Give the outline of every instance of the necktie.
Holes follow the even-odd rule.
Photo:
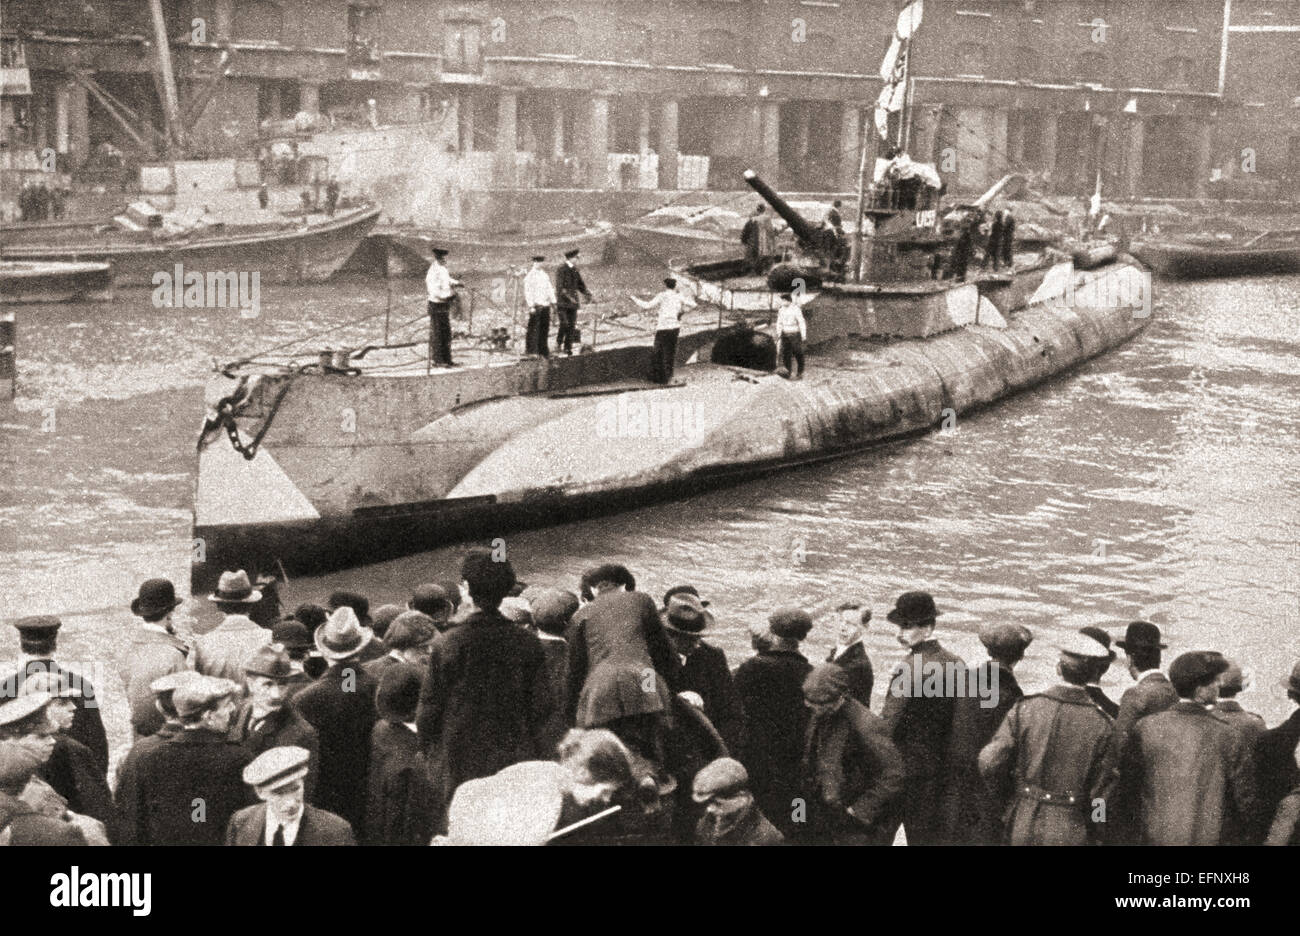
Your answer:
[[[284,837],[283,826],[277,826],[272,841],[272,846],[278,846],[282,847],[286,845]]]

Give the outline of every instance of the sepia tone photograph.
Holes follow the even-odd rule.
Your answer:
[[[1300,0],[0,0],[0,844],[78,846],[1268,846],[1300,844],[1300,61]],[[1203,908],[1249,907],[1233,858],[1146,875],[1116,859],[1115,895],[1167,901],[1171,885],[1216,885]],[[141,889],[63,863],[47,889],[53,907],[148,906]]]

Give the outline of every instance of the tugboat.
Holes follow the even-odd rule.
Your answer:
[[[424,360],[390,361],[388,348],[225,366],[209,387],[209,412],[198,441],[191,586],[194,593],[210,587],[223,569],[310,574],[423,551],[448,542],[488,538],[655,501],[688,499],[704,490],[868,449],[886,441],[936,430],[956,417],[1060,375],[1132,339],[1151,315],[1150,277],[1123,255],[1084,272],[1046,252],[1016,255],[1010,269],[939,278],[956,244],[1008,184],[1005,178],[974,203],[943,212],[930,170],[896,157],[884,163],[872,189],[862,186],[855,243],[805,220],[750,171],[745,180],[791,226],[798,248],[764,278],[729,260],[683,267],[679,275],[717,317],[701,324],[701,309],[684,319],[672,382],[657,384],[648,330],[572,357],[524,357],[432,372]],[[798,293],[807,325],[807,373],[795,381],[776,369],[775,344],[767,333],[780,293]]]

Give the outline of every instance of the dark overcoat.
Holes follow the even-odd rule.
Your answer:
[[[791,650],[762,651],[740,664],[735,673],[734,680],[746,717],[745,743],[738,753],[749,774],[751,787],[760,810],[787,835],[791,835],[793,801],[798,794],[805,732],[810,713],[804,702],[802,684],[813,667],[802,654]]]
[[[699,694],[704,703],[704,711],[730,749],[741,750],[744,732],[744,712],[723,650],[702,641],[687,657],[680,671],[678,691],[693,691]]]
[[[369,767],[369,738],[377,718],[375,706],[376,685],[356,659],[334,664],[316,681],[296,694],[292,701],[298,712],[317,732],[320,752],[319,778],[316,785],[314,804],[343,818],[357,834],[364,835],[365,783]]]
[[[304,781],[307,802],[314,803],[314,795],[318,784],[320,768],[320,747],[319,734],[290,703],[285,704],[280,710],[269,715],[254,728],[252,724],[252,701],[247,699],[240,706],[232,722],[228,736],[231,741],[242,744],[248,751],[251,759],[274,747],[296,746],[308,750],[308,773]]]
[[[83,744],[69,737],[56,736],[54,748],[50,758],[40,770],[40,774],[52,788],[67,800],[68,810],[100,820],[111,834],[115,825],[116,812],[107,782],[92,754]]]
[[[438,828],[441,804],[429,774],[427,762],[421,753],[417,734],[405,725],[381,719],[372,730],[370,757],[370,773],[367,786],[366,844],[427,846]]]
[[[101,775],[106,776],[108,767],[108,742],[99,709],[100,700],[94,686],[78,674],[62,667],[52,659],[29,660],[25,667],[15,673],[0,686],[0,699],[13,699],[20,693],[28,674],[38,672],[47,672],[57,676],[62,689],[75,689],[78,694],[71,697],[76,710],[67,735],[85,745],[93,756]]]
[[[986,661],[968,670],[967,687],[996,687],[996,693],[986,700],[981,698],[973,688],[955,702],[953,724],[947,759],[950,777],[942,799],[944,843],[968,845],[996,845],[1002,841],[1001,811],[997,802],[991,798],[980,776],[978,761],[980,752],[991,739],[1014,704],[1024,695],[1012,671],[999,663]],[[996,685],[992,681],[995,668],[997,673]]]
[[[826,661],[841,667],[849,678],[851,696],[863,705],[870,708],[874,677],[872,665],[861,640],[852,643],[838,659],[833,656],[836,650],[832,649]]]

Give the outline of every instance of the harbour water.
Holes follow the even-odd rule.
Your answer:
[[[1241,700],[1275,724],[1290,710],[1279,684],[1300,650],[1300,280],[1279,278],[1158,284],[1152,325],[1129,345],[1067,376],[960,421],[952,430],[692,498],[546,530],[507,535],[507,551],[523,580],[574,586],[583,569],[600,561],[624,562],[652,595],[682,581],[697,585],[717,616],[715,639],[734,665],[748,653],[747,625],[781,604],[799,604],[821,616],[850,596],[867,599],[877,615],[867,640],[878,674],[899,654],[884,616],[899,591],[924,587],[940,602],[940,638],[969,661],[983,658],[974,633],[983,621],[1014,619],[1039,635],[1020,671],[1022,686],[1041,687],[1052,677],[1052,634],[1093,622],[1115,627],[1140,617],[1161,623],[1173,649],[1217,648],[1255,669],[1255,690]],[[383,282],[358,281],[299,287],[264,287],[260,315],[245,319],[238,309],[157,309],[146,290],[123,291],[107,305],[21,306],[18,320],[20,395],[0,426],[0,584],[5,620],[36,612],[62,615],[61,657],[103,663],[105,720],[117,748],[127,732],[117,672],[134,620],[126,608],[140,580],[160,574],[188,583],[191,474],[205,380],[212,364],[336,326],[327,339],[336,347],[373,341],[387,302]],[[379,603],[404,601],[414,583],[453,578],[460,549],[453,547],[313,580],[295,579],[282,591],[289,607],[346,585]],[[586,279],[600,300],[657,290],[660,270],[591,268]],[[421,318],[420,282],[399,285],[391,323]],[[828,621],[810,635],[807,655],[825,654],[835,639]],[[15,634],[0,630],[0,660],[16,654]],[[202,598],[185,606],[201,625],[213,615]],[[1116,697],[1128,679],[1114,668],[1103,685]],[[416,324],[404,340],[424,337]]]

